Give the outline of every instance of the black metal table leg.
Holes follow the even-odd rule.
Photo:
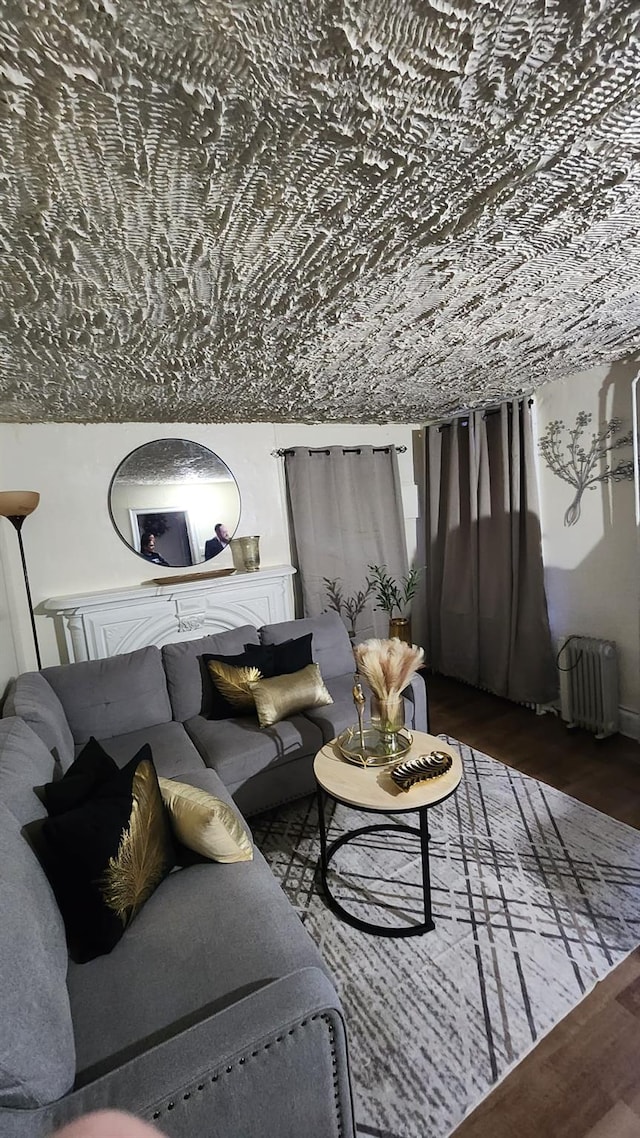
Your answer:
[[[317,788],[317,801],[318,819],[320,839],[320,858],[321,874],[324,885],[327,867],[327,836],[325,816],[324,797],[324,793],[322,788],[318,783]]]
[[[419,810],[421,856],[425,922],[425,931],[432,931],[435,926],[432,917],[431,890],[430,878],[429,849],[428,808],[424,807]]]
[[[370,934],[386,937],[404,937],[420,935],[435,928],[432,917],[428,845],[429,839],[427,820],[427,807],[419,811],[420,829],[402,823],[392,824],[387,823],[368,826],[345,833],[328,845],[324,809],[324,792],[318,786],[318,815],[320,838],[320,873],[327,906],[349,925]],[[379,832],[396,832],[400,831],[420,836],[424,911],[425,921],[417,924],[398,927],[379,925],[361,919],[348,912],[332,894],[327,879],[327,874],[330,862],[338,849],[364,834]]]

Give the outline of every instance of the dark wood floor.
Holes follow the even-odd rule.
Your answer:
[[[518,1066],[454,1132],[457,1138],[640,1138],[640,948],[602,981]],[[568,732],[557,716],[541,715],[444,677],[426,675],[430,704],[430,729],[433,734],[446,733],[640,830],[640,745],[619,735],[599,742],[582,730]]]

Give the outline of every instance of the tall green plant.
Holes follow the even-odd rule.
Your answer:
[[[325,577],[323,580],[329,601],[329,607],[338,613],[348,624],[349,635],[352,643],[355,639],[357,618],[361,615],[374,588],[368,581],[365,590],[358,590],[352,595],[345,598],[340,578],[329,579]]]
[[[375,594],[375,608],[385,611],[391,620],[394,616],[394,610],[398,609],[398,614],[401,618],[406,615],[405,611],[413,598],[418,586],[422,568],[413,568],[398,582],[390,574],[386,565],[368,565],[368,572],[367,585]]]

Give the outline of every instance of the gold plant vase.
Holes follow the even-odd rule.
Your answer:
[[[408,644],[412,644],[411,622],[410,618],[403,617],[389,619],[389,639],[396,638]]]
[[[385,751],[391,756],[399,749],[400,743],[398,734],[404,726],[404,701],[401,693],[395,693],[386,698],[381,698],[372,693],[370,707],[372,726],[379,732]]]

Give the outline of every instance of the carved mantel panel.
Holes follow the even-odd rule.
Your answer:
[[[205,579],[170,585],[142,586],[62,597],[50,598],[44,606],[62,628],[69,662],[107,657],[153,644],[160,646],[166,643],[193,639],[247,624],[260,625],[293,618],[292,576],[296,571],[291,565],[264,568],[255,573],[237,573],[226,577]]]

